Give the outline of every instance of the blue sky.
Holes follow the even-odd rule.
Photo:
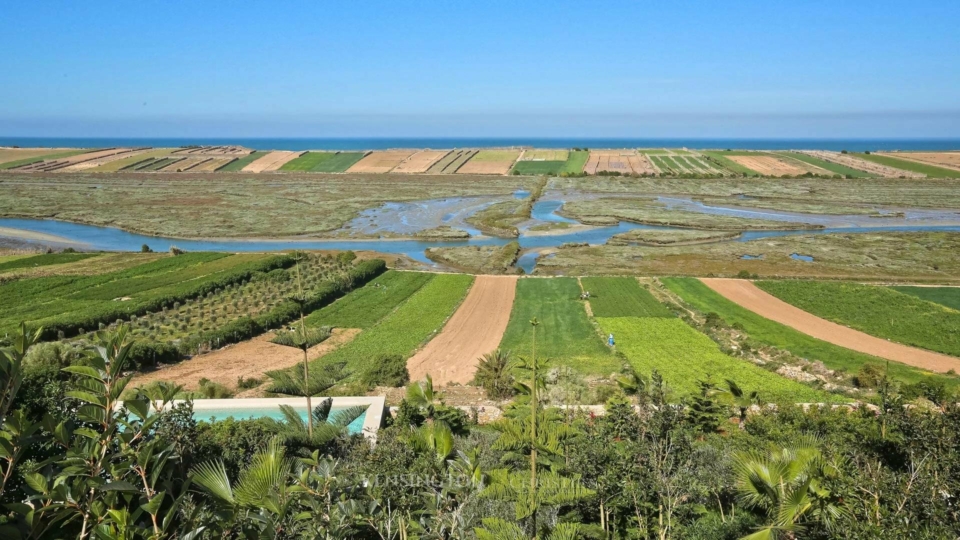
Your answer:
[[[828,1],[520,2],[308,2],[17,2],[3,0],[0,31],[0,136],[519,136],[740,137],[959,137],[960,127],[960,1]]]

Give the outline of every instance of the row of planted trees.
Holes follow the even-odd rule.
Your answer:
[[[330,412],[330,401],[321,401],[306,420],[287,408],[284,420],[196,422],[189,403],[170,406],[178,387],[164,384],[133,392],[123,374],[131,346],[125,328],[102,336],[83,360],[63,369],[62,407],[40,414],[19,391],[36,386],[27,380],[34,335],[24,329],[0,355],[0,413],[4,425],[0,442],[1,536],[29,538],[258,538],[458,539],[689,538],[947,538],[956,536],[960,519],[960,412],[951,405],[933,413],[904,408],[891,388],[884,387],[880,411],[803,410],[786,405],[737,421],[741,408],[721,406],[709,384],[696,399],[674,401],[660,377],[632,375],[621,382],[627,393],[611,398],[602,416],[543,405],[547,363],[536,351],[536,320],[534,330],[530,354],[510,362],[516,396],[500,420],[489,426],[473,426],[465,413],[447,406],[429,378],[411,384],[397,414],[379,434],[375,447],[345,428],[362,410]],[[743,405],[757,397],[740,392]]]

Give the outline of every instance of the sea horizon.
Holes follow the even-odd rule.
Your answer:
[[[877,151],[960,150],[960,138],[689,138],[560,137],[308,137],[30,137],[0,136],[0,146],[97,148],[123,146],[174,147],[208,145],[238,145],[260,150],[330,150],[334,151],[355,150],[380,150],[392,148],[480,148],[503,147],[567,148],[666,148],[770,150],[802,149],[864,151]]]

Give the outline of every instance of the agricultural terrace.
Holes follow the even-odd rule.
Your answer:
[[[0,259],[0,274],[6,273],[14,270],[18,270],[71,263],[98,256],[97,254],[89,253],[52,253],[47,254],[16,256],[9,258],[4,258]]]
[[[580,299],[581,289],[576,278],[527,278],[518,280],[513,309],[499,348],[529,357],[532,334],[531,319],[536,318],[541,323],[537,329],[537,355],[555,360],[556,364],[570,367],[582,373],[606,376],[621,369],[620,363],[606,346],[588,317],[584,303]]]
[[[513,174],[530,175],[576,175],[581,174],[589,156],[589,152],[580,150],[570,151],[538,151],[526,151],[516,163],[512,171]],[[558,158],[556,159],[545,159],[547,158]]]
[[[478,151],[472,150],[461,149],[452,151],[439,160],[427,170],[433,174],[451,174],[456,173],[459,168],[473,157]]]
[[[460,174],[499,174],[504,175],[509,173],[509,172],[520,155],[520,151],[512,149],[505,149],[503,150],[479,150],[471,159],[458,168],[456,172]]]
[[[385,356],[398,356],[405,359],[412,355],[419,347],[441,329],[444,323],[453,313],[465,296],[473,280],[472,276],[457,274],[444,274],[435,276],[376,323],[360,332],[352,341],[313,362],[313,369],[320,373],[331,366],[344,365],[348,373],[357,376],[368,370],[379,368],[378,359]]]
[[[57,276],[18,280],[0,285],[0,305],[8,306],[0,316],[0,333],[9,334],[22,320],[33,326],[44,326],[46,339],[94,330],[100,326],[148,313],[249,278],[256,272],[263,272],[289,265],[289,258],[281,255],[254,254],[190,253],[177,256],[169,256],[127,269],[93,276]]]
[[[855,155],[861,159],[869,161],[885,166],[921,174],[933,178],[960,178],[960,170],[950,169],[907,159],[901,159],[899,153],[894,158],[892,154],[882,154],[859,153]]]
[[[778,177],[785,177],[801,176],[807,174],[825,176],[833,176],[830,172],[802,161],[781,155],[757,153],[751,153],[747,155],[736,155],[729,153],[725,157],[744,167],[754,171],[763,176]]]
[[[739,175],[748,176],[755,176],[759,173],[751,169],[742,165],[730,158],[735,153],[731,151],[704,151],[702,154],[705,159],[719,168],[725,169]]]
[[[268,152],[256,151],[245,156],[230,162],[218,170],[218,172],[237,172],[241,171],[254,162],[262,158],[268,154]]]
[[[353,165],[364,158],[365,152],[339,152],[331,158],[315,166],[312,172],[333,173],[341,173],[346,171]]]
[[[241,170],[244,172],[251,172],[255,173],[273,171],[277,170],[288,162],[293,160],[300,156],[302,152],[286,151],[272,151],[244,166]]]
[[[387,151],[373,151],[368,154],[349,168],[347,172],[356,173],[387,173],[399,165],[405,160],[415,153],[413,150],[389,150]]]
[[[765,291],[788,303],[817,316],[861,331],[874,336],[960,358],[960,312],[884,287],[851,283],[792,281],[761,281],[756,284]]]
[[[616,340],[616,349],[625,355],[632,367],[641,373],[648,374],[655,370],[662,375],[666,384],[681,396],[699,392],[698,381],[708,380],[720,385],[726,379],[731,379],[747,392],[757,391],[763,401],[820,402],[840,401],[837,397],[785,378],[746,361],[728,356],[720,351],[717,344],[680,319],[659,317],[621,317],[617,318],[596,318],[604,333],[613,334]]]
[[[891,362],[823,341],[761,316],[728,300],[696,278],[662,278],[661,282],[688,306],[703,315],[716,314],[727,326],[739,328],[750,341],[760,345],[773,347],[789,353],[796,359],[804,359],[811,362],[821,362],[828,368],[851,378],[864,371],[866,366],[878,371],[881,367],[891,379],[908,385],[925,384],[940,384],[952,388],[960,386],[960,379],[932,373],[895,362]],[[855,380],[854,384],[862,386],[868,382]]]
[[[960,287],[924,287],[902,286],[893,286],[892,289],[905,294],[908,294],[929,302],[934,302],[955,310],[960,311]]]
[[[88,256],[77,259],[61,256],[74,254],[66,253],[45,255],[56,255],[47,260],[56,262],[46,264],[25,266],[15,265],[0,271],[0,283],[16,279],[58,276],[86,276],[97,275],[126,269],[166,257],[167,253],[142,253],[115,252],[111,253],[83,253]],[[38,255],[21,255],[10,259],[2,258],[4,262],[30,257]]]
[[[655,174],[658,172],[645,156],[633,150],[589,150],[589,157],[584,167],[583,172],[589,175],[596,175],[604,173],[616,173],[624,175],[636,174],[645,175]]]
[[[403,272],[391,270],[378,277],[363,287],[354,291],[331,304],[310,314],[306,319],[306,323],[312,327],[333,327],[366,329],[373,326],[434,278],[435,274],[416,272]]]
[[[795,152],[780,152],[779,155],[801,161],[814,167],[828,171],[845,177],[854,178],[874,178],[879,175],[873,173],[823,159],[807,153]]]
[[[42,161],[67,157],[85,152],[87,150],[60,148],[0,148],[0,170],[5,169],[18,167]]]
[[[309,151],[290,161],[281,166],[279,170],[284,171],[312,171],[324,162],[332,158],[337,154],[333,152]]]
[[[392,172],[397,173],[425,173],[436,163],[451,152],[446,150],[422,150],[416,152],[407,158],[393,169]]]
[[[642,287],[636,278],[626,277],[585,277],[580,279],[583,290],[590,293],[589,304],[593,317],[674,317],[675,315],[660,302],[647,290]]]
[[[722,176],[732,174],[727,170],[702,156],[689,152],[678,153],[679,151],[667,150],[669,151],[644,151],[643,155],[663,174],[675,176]]]
[[[910,161],[914,161],[953,170],[960,170],[960,152],[905,152],[887,153],[885,152],[878,154],[884,156],[889,155],[896,158]]]

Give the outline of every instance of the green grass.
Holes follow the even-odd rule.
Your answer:
[[[821,159],[805,154],[794,152],[781,152],[780,155],[789,158],[795,159],[806,163],[829,171],[842,176],[847,176],[853,178],[876,178],[877,176],[868,172],[852,168],[846,166]]]
[[[871,286],[852,283],[797,281],[763,281],[756,284],[763,290],[801,309],[828,320],[851,327],[869,334],[901,343],[960,357],[960,312],[881,286]]]
[[[754,153],[738,152],[704,151],[703,155],[712,158],[713,164],[727,169],[735,173],[739,174],[755,176],[759,174],[755,171],[744,166],[726,157],[728,155],[754,155]]]
[[[885,155],[856,153],[857,157],[883,165],[903,170],[920,173],[932,178],[960,178],[960,171],[942,168],[934,166],[911,161],[904,160]]]
[[[345,362],[349,371],[365,369],[376,356],[397,354],[408,357],[421,345],[441,329],[443,324],[461,302],[473,280],[472,276],[460,274],[444,274],[436,276],[377,324],[361,332],[354,340],[317,360],[320,365]]]
[[[324,172],[333,173],[344,172],[354,164],[362,159],[366,153],[362,152],[340,152],[314,166],[311,172]]]
[[[309,315],[306,319],[306,323],[311,326],[328,326],[346,328],[370,328],[430,281],[435,275],[427,273],[388,271],[366,285],[331,304]]]
[[[623,317],[619,318],[597,318],[603,331],[615,335],[617,350],[623,353],[637,370],[648,375],[655,369],[662,375],[668,386],[682,396],[697,392],[697,380],[710,378],[716,383],[720,383],[725,379],[731,379],[747,391],[758,391],[763,401],[818,402],[838,401],[835,397],[765,370],[751,363],[725,355],[710,338],[689,326],[680,319],[649,317]]]
[[[520,156],[520,150],[480,150],[477,154],[473,156],[472,160],[480,162],[489,161],[493,162],[514,161]]]
[[[12,168],[39,162],[41,161],[64,158],[84,153],[93,151],[93,149],[78,149],[80,150],[75,150],[49,154],[7,162],[0,164],[0,170]]]
[[[566,161],[517,161],[512,170],[512,173],[527,175],[555,175],[560,173],[565,167]]]
[[[100,255],[95,253],[61,253],[57,254],[45,254],[23,257],[8,261],[0,262],[0,272],[5,272],[10,270],[69,263],[97,256]]]
[[[607,375],[621,367],[616,359],[605,345],[587,316],[584,305],[579,299],[580,291],[576,278],[528,278],[519,280],[509,323],[499,347],[521,355],[529,355],[531,351],[532,328],[530,324],[531,319],[537,318],[540,322],[537,332],[537,356],[557,359],[558,363],[570,366],[584,373]]]
[[[326,161],[334,157],[337,154],[330,152],[308,152],[284,164],[279,170],[284,171],[312,171]]]
[[[248,155],[232,161],[217,169],[217,172],[237,172],[242,170],[246,166],[269,153],[265,151],[255,151]]]
[[[857,373],[864,364],[887,365],[887,373],[892,379],[911,384],[924,381],[937,381],[953,387],[960,385],[960,381],[921,370],[854,351],[825,342],[771,320],[765,318],[730,301],[714,291],[695,278],[666,278],[661,280],[665,286],[702,313],[715,313],[729,325],[739,324],[752,341],[788,351],[794,355],[812,361],[819,361],[832,370],[839,370],[852,375]]]
[[[584,151],[571,151],[568,156],[568,158],[560,172],[560,173],[577,174],[582,173],[585,165],[589,158],[589,151]]]
[[[588,277],[580,279],[583,289],[591,294],[589,301],[593,315],[597,317],[674,317],[673,313],[662,304],[647,290],[641,287],[638,281],[631,277]]]
[[[899,292],[913,296],[926,301],[933,302],[960,311],[960,287],[924,287],[896,286],[891,288]]]

